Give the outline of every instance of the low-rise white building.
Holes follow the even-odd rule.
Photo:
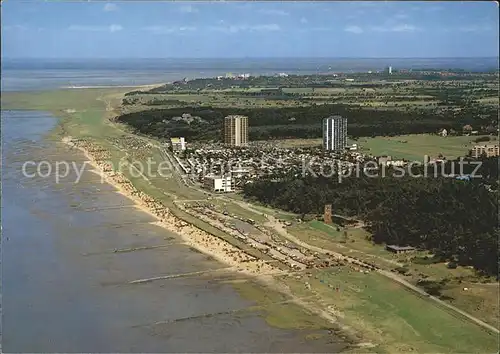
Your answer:
[[[183,151],[186,149],[186,145],[184,137],[173,137],[175,138],[171,138],[171,142],[172,150],[175,151]]]
[[[387,166],[388,164],[388,162],[392,161],[392,160],[391,156],[384,155],[379,157],[378,158],[378,164],[381,165]]]
[[[389,160],[391,161],[387,161],[386,164],[388,166],[402,167],[406,165],[407,163],[403,160]]]
[[[390,156],[384,156],[386,155],[378,157],[378,164],[380,165],[389,166],[402,167],[406,165],[407,163],[403,160],[392,160],[392,157]]]
[[[234,190],[232,177],[230,175],[222,176],[210,175],[206,175],[203,180],[205,188],[206,188],[215,192],[231,192]]]

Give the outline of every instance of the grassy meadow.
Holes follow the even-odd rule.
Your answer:
[[[391,156],[395,159],[406,159],[412,161],[423,161],[424,155],[435,158],[437,158],[440,153],[448,159],[453,159],[461,156],[465,156],[472,147],[476,144],[474,141],[479,136],[452,136],[442,137],[437,135],[425,134],[416,134],[414,135],[406,135],[390,137],[360,138],[357,142],[360,147],[362,152],[368,153],[376,156],[385,155]]]
[[[366,274],[354,271],[345,266],[322,271],[313,271],[312,276],[307,279],[311,286],[311,290],[305,289],[303,280],[286,278],[286,282],[292,290],[304,296],[312,293],[321,298],[324,307],[340,314],[344,322],[363,334],[365,339],[379,344],[377,352],[399,353],[404,352],[431,353],[492,353],[498,350],[498,336],[486,332],[477,326],[454,316],[446,309],[433,304],[380,275],[374,273]]]
[[[498,326],[500,319],[500,306],[498,302],[500,294],[497,282],[493,279],[478,276],[471,267],[458,267],[454,269],[449,269],[444,262],[421,262],[417,260],[433,257],[429,252],[422,251],[397,255],[385,250],[384,245],[373,244],[369,239],[370,233],[361,228],[342,228],[339,232],[336,225],[327,225],[317,219],[306,223],[296,224],[288,228],[288,231],[300,239],[312,245],[349,255],[376,265],[385,270],[392,270],[399,267],[407,267],[408,273],[403,277],[416,286],[420,280],[441,284],[438,296],[449,303],[471,314],[494,326]],[[347,234],[347,239],[344,235],[345,230]]]

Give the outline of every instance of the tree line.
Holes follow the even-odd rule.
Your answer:
[[[379,110],[339,104],[325,104],[306,107],[239,108],[190,106],[165,109],[155,109],[125,114],[119,117],[118,120],[131,125],[136,131],[162,138],[181,135],[197,140],[220,140],[224,116],[235,114],[241,114],[249,117],[249,134],[251,140],[259,140],[285,138],[313,138],[322,136],[322,119],[331,115],[341,115],[348,118],[348,136],[355,137],[390,136],[408,134],[434,133],[443,128],[461,131],[464,124],[473,124],[477,126],[491,124],[493,112],[489,108],[477,109],[463,109],[459,112],[448,110],[438,113],[424,110],[414,111]],[[171,119],[184,113],[188,113],[201,117],[204,122],[197,125],[192,123],[180,122],[172,125]]]

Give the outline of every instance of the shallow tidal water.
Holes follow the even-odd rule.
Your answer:
[[[56,183],[53,175],[46,178],[23,176],[22,168],[24,161],[85,161],[82,154],[43,137],[58,123],[47,113],[23,111],[3,111],[2,116],[2,341],[4,352],[95,352],[337,352],[345,346],[330,335],[318,340],[307,340],[305,331],[279,329],[269,326],[259,313],[247,309],[257,304],[240,296],[227,280],[243,278],[224,270],[225,266],[183,244],[180,237],[155,225],[156,219],[136,208],[131,200],[117,193],[111,185],[102,183],[99,176],[86,169],[79,183],[73,183],[76,177],[74,173]],[[180,274],[185,276],[140,283],[137,280]],[[148,249],[126,251],[142,247]]]

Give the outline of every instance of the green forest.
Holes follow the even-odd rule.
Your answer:
[[[425,110],[410,112],[370,109],[339,104],[326,104],[307,107],[260,108],[226,108],[204,107],[185,107],[165,109],[153,109],[121,115],[118,120],[131,126],[138,132],[160,138],[167,138],[173,136],[183,136],[192,141],[216,141],[222,139],[222,128],[224,116],[235,114],[245,115],[249,117],[249,140],[283,139],[288,138],[317,138],[322,136],[321,120],[331,115],[341,115],[348,118],[348,135],[354,138],[358,137],[391,136],[408,134],[433,133],[443,128],[461,131],[464,125],[470,124],[477,128],[491,126],[493,120],[497,113],[494,108],[482,107],[463,108],[459,113],[452,110],[445,110],[440,113]],[[187,122],[181,120],[173,121],[174,117],[180,116],[185,113],[201,117],[203,121]]]
[[[482,178],[473,178],[469,181],[460,180],[438,176],[434,177],[433,171],[428,171],[428,178],[394,177],[390,172],[385,177],[371,178],[361,175],[340,180],[336,177],[307,176],[298,178],[294,172],[281,178],[272,177],[264,178],[245,185],[244,190],[245,197],[274,207],[304,215],[322,213],[325,204],[332,204],[334,214],[357,217],[366,221],[374,243],[407,245],[431,251],[442,261],[454,261],[461,265],[471,265],[484,274],[497,275],[499,262],[498,194],[485,188],[484,184],[491,184],[496,189],[498,178],[498,158],[484,159],[481,169],[474,174]],[[473,166],[467,168],[472,172]]]

